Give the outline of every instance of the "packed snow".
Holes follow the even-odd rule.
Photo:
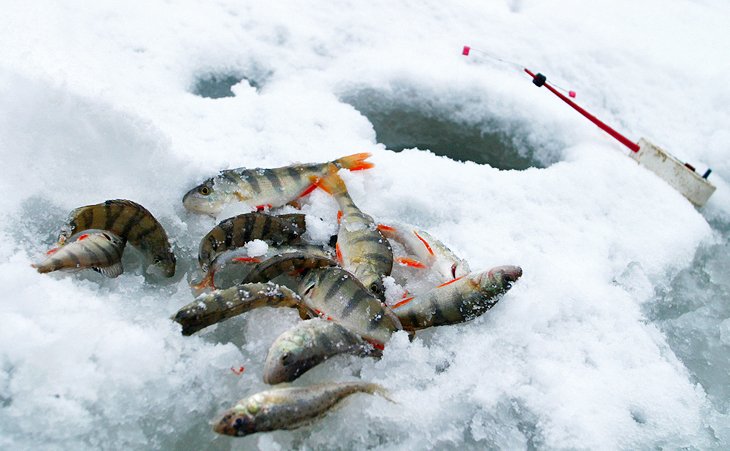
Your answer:
[[[0,449],[313,449],[730,448],[730,260],[730,128],[729,3],[719,0],[662,2],[509,0],[490,2],[310,2],[172,1],[151,3],[10,1],[0,16],[0,147],[4,172],[0,180],[0,283],[6,293],[0,307]],[[193,299],[189,283],[196,275],[198,242],[217,220],[184,211],[183,193],[224,168],[282,166],[298,162],[321,162],[358,152],[371,152],[375,169],[342,174],[356,204],[379,221],[411,223],[441,239],[475,271],[505,264],[521,265],[525,274],[490,312],[468,323],[423,331],[411,342],[405,333],[396,333],[381,358],[337,357],[305,374],[295,385],[356,379],[383,383],[396,403],[364,395],[353,396],[333,413],[305,428],[233,438],[214,435],[209,421],[240,399],[267,388],[260,377],[268,345],[300,319],[295,311],[263,308],[186,338],[170,316]],[[132,199],[148,208],[165,226],[178,258],[176,277],[163,280],[145,273],[142,256],[132,249],[124,254],[125,274],[111,280],[93,272],[39,274],[29,265],[43,259],[72,208],[118,198]],[[717,192],[700,211],[658,177],[626,158],[627,151],[516,69],[482,56],[462,57],[464,44],[521,64],[578,93],[577,101],[633,139],[646,137],[703,172],[710,167]],[[336,205],[327,194],[317,190],[302,203],[312,239],[326,241],[336,230]],[[476,156],[480,138],[497,153]],[[249,251],[266,251],[258,242]]]

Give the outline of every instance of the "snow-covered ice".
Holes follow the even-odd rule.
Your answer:
[[[6,1],[0,18],[0,149],[3,165],[0,202],[0,316],[0,449],[204,449],[375,448],[379,449],[590,448],[730,448],[730,277],[727,270],[730,235],[730,84],[729,3],[719,0],[662,2],[509,0],[489,2],[265,2],[221,0],[213,3],[178,0],[154,3]],[[445,242],[476,271],[503,264],[520,264],[525,275],[492,311],[470,323],[424,331],[411,343],[403,332],[396,334],[380,360],[340,356],[307,373],[297,384],[353,378],[383,382],[398,403],[356,395],[333,414],[308,427],[236,439],[215,436],[208,421],[234,402],[266,387],[260,379],[267,348],[274,338],[299,320],[296,312],[264,308],[187,338],[169,316],[193,299],[187,282],[197,269],[198,240],[217,222],[185,211],[180,202],[185,191],[224,168],[263,167],[329,160],[356,152],[373,152],[374,170],[342,174],[357,205],[380,221],[413,223]],[[179,260],[176,277],[162,281],[144,273],[140,254],[126,253],[124,275],[112,280],[91,272],[39,275],[31,266],[51,246],[70,209],[115,198],[129,198],[147,207],[165,225]],[[520,72],[485,58],[461,56],[465,43],[519,62],[578,92],[577,102],[634,139],[644,136],[703,171],[710,166],[717,191],[704,209],[697,211],[667,184],[629,159],[621,147]],[[336,204],[318,190],[304,202],[310,237],[324,241],[336,230]],[[498,150],[485,164],[457,161],[428,151],[478,148],[481,136]]]

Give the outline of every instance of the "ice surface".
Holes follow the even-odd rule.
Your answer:
[[[5,294],[0,309],[0,449],[203,449],[376,448],[380,449],[591,448],[730,448],[728,373],[728,262],[730,110],[728,4],[720,0],[667,2],[513,0],[501,2],[338,2],[324,7],[318,3],[221,1],[213,4],[179,0],[155,4],[7,2],[0,17],[0,150],[4,167],[0,183],[0,280]],[[424,331],[411,343],[403,332],[396,334],[381,360],[338,356],[306,374],[297,384],[353,378],[383,382],[398,403],[356,395],[329,417],[306,428],[235,439],[214,436],[208,421],[233,402],[264,388],[261,372],[269,343],[299,319],[295,311],[263,308],[186,338],[168,317],[193,299],[187,280],[197,271],[198,242],[217,220],[184,212],[180,199],[188,189],[224,168],[281,166],[295,162],[324,161],[364,150],[373,153],[374,170],[342,174],[357,205],[380,222],[411,222],[449,244],[476,271],[503,264],[520,264],[525,275],[491,312],[467,324]],[[125,273],[112,281],[94,273],[40,275],[30,267],[53,243],[66,216],[74,207],[125,197],[145,205],[165,226],[178,258],[178,273],[169,281],[147,276],[135,252],[125,253]],[[665,183],[627,158],[624,150],[520,72],[481,58],[465,58],[459,53],[465,43],[517,61],[578,92],[578,102],[634,139],[644,136],[703,171],[709,166],[718,190],[703,211],[697,211]],[[524,171],[498,170],[509,165],[460,162],[428,152],[473,145],[476,129],[506,138],[500,155]],[[309,238],[324,242],[336,231],[336,203],[318,190],[304,202]],[[390,105],[413,118],[402,152],[391,152],[373,113],[387,113]],[[194,94],[196,83],[213,75],[247,78],[231,87],[232,97],[209,98]],[[437,122],[449,139],[422,143]]]

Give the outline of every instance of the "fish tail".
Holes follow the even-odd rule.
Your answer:
[[[366,161],[365,160],[371,156],[371,153],[365,152],[363,153],[359,153],[343,157],[338,159],[334,162],[337,167],[347,169],[351,171],[364,170],[374,167],[374,164]]]
[[[328,174],[320,178],[314,176],[310,177],[311,181],[326,192],[334,196],[340,194],[347,193],[347,189],[345,183],[337,173],[337,169],[334,165],[330,165]]]
[[[391,396],[390,392],[382,386],[378,384],[374,383],[365,383],[362,390],[370,394],[378,395],[392,403],[397,404],[397,403]]]
[[[197,290],[203,290],[208,287],[215,288],[214,283],[214,274],[212,271],[208,271],[205,276],[200,282],[196,284],[192,284],[191,287]]]

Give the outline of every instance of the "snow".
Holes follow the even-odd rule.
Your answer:
[[[337,2],[324,8],[316,2],[196,2],[181,0],[148,4],[7,2],[0,17],[0,148],[3,164],[0,206],[0,282],[6,291],[0,311],[0,448],[266,449],[313,448],[445,449],[524,448],[729,448],[730,442],[728,241],[730,237],[730,142],[728,4],[719,0],[662,2],[509,0],[501,2]],[[396,334],[380,360],[340,356],[305,374],[297,384],[356,378],[384,383],[398,404],[363,395],[354,396],[333,414],[309,427],[236,439],[214,436],[208,421],[238,400],[266,388],[260,376],[269,343],[299,320],[296,312],[264,308],[187,338],[169,317],[193,299],[187,280],[195,273],[198,242],[217,220],[185,212],[180,199],[187,190],[226,167],[268,167],[330,160],[355,152],[371,152],[375,169],[342,174],[356,204],[378,221],[411,223],[439,238],[476,271],[504,264],[520,264],[525,275],[492,311],[470,323],[424,331],[411,343],[403,332]],[[125,251],[125,273],[112,281],[92,272],[39,275],[29,265],[40,260],[73,207],[124,197],[146,206],[165,226],[179,260],[176,277],[164,281],[145,275],[140,255]],[[710,166],[717,192],[699,212],[661,180],[626,157],[626,151],[520,72],[478,56],[463,58],[462,45],[488,51],[546,74],[549,80],[578,92],[577,102],[633,139],[644,136],[703,171]],[[478,134],[507,136],[505,156],[535,166],[521,171],[453,160],[422,148],[392,152],[379,139],[389,121],[375,122],[385,112],[427,136],[434,121],[442,124],[455,148]],[[336,203],[318,190],[304,202],[309,238],[326,242],[336,230]],[[194,94],[201,79],[235,78],[231,96],[212,98]],[[246,366],[241,376],[229,369]],[[388,280],[389,294],[399,288]]]
[[[261,240],[257,239],[246,243],[244,247],[246,248],[249,257],[255,257],[265,255],[268,249],[267,243]]]

